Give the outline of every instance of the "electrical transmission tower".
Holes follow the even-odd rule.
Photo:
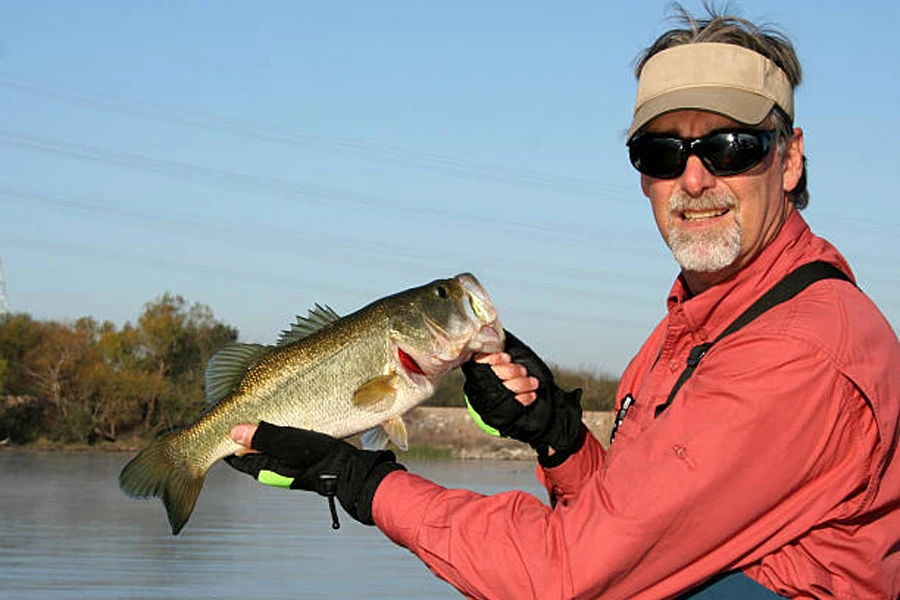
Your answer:
[[[0,316],[5,315],[10,313],[10,308],[7,297],[6,290],[6,281],[2,266],[2,258],[0,258]]]

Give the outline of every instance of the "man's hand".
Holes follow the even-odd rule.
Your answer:
[[[395,462],[395,455],[389,451],[362,451],[348,443],[319,432],[289,427],[281,427],[262,421],[258,427],[253,425],[238,425],[231,430],[232,439],[246,448],[246,452],[227,457],[225,461],[235,469],[249,474],[262,483],[279,487],[315,491],[324,496],[337,497],[346,512],[362,523],[372,525],[372,503],[377,487],[385,476],[392,471],[406,468]]]
[[[465,376],[464,392],[470,405],[486,425],[496,429],[501,435],[529,443],[538,453],[539,460],[544,467],[558,466],[580,447],[583,437],[581,422],[580,390],[564,391],[557,387],[549,367],[527,346],[507,330],[505,352],[478,355],[461,367]]]
[[[472,357],[476,363],[490,366],[492,370],[506,388],[515,394],[515,399],[525,406],[532,404],[537,398],[537,391],[539,387],[539,380],[535,377],[529,375],[527,370],[523,365],[512,362],[512,357],[506,351],[496,353],[479,353]]]

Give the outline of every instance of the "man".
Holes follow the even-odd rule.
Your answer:
[[[626,369],[621,381],[614,441],[606,451],[580,422],[579,393],[559,390],[544,363],[512,334],[503,353],[478,356],[464,367],[467,398],[486,424],[534,446],[538,456],[538,476],[551,494],[551,507],[522,492],[485,496],[462,490],[449,490],[406,471],[386,452],[366,452],[320,434],[265,424],[235,428],[234,439],[262,453],[231,460],[234,466],[255,475],[263,468],[290,475],[301,489],[317,489],[319,475],[337,475],[335,493],[351,516],[378,527],[466,595],[481,598],[897,598],[900,594],[900,465],[896,458],[900,412],[900,346],[891,326],[852,281],[851,269],[834,247],[811,232],[798,211],[808,202],[802,130],[793,127],[793,90],[800,81],[800,66],[787,39],[740,19],[715,15],[698,22],[685,13],[685,27],[663,34],[640,60],[637,104],[628,134],[629,153],[662,235],[682,269],[668,296],[668,313]]]

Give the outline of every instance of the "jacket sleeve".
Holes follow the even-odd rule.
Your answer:
[[[562,485],[571,499],[552,508],[522,491],[486,496],[467,491],[446,489],[407,472],[391,473],[379,487],[373,506],[375,522],[388,536],[420,557],[435,573],[472,598],[659,598],[677,595],[716,573],[749,565],[825,521],[851,516],[863,502],[878,438],[873,416],[856,388],[836,370],[830,359],[802,342],[773,336],[742,341],[739,356],[754,358],[736,363],[724,342],[705,358],[702,371],[684,385],[675,403],[639,435],[620,437],[603,459],[579,453],[570,473],[550,474],[549,486]]]
[[[588,429],[585,433],[585,441],[580,449],[559,466],[547,469],[538,467],[536,474],[537,478],[547,490],[553,504],[565,505],[576,500],[580,491],[596,476],[600,473],[604,463],[606,451]]]

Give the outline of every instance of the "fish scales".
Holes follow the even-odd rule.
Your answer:
[[[255,423],[262,420],[276,424],[316,430],[338,437],[345,437],[356,433],[347,425],[354,416],[365,416],[361,426],[367,429],[385,420],[384,415],[354,407],[350,400],[354,391],[370,377],[365,366],[379,361],[388,366],[388,343],[380,343],[383,335],[375,335],[380,346],[374,346],[364,338],[353,343],[347,335],[348,343],[342,346],[331,343],[331,338],[296,342],[294,346],[274,353],[248,372],[243,385],[200,419],[196,438],[212,435],[223,440],[195,462],[193,469],[239,450],[240,446],[231,441],[229,434],[232,427],[241,423]]]
[[[365,428],[373,427],[384,420],[383,413],[353,406],[351,399],[355,390],[372,377],[373,372],[386,375],[390,365],[390,345],[385,334],[388,322],[381,323],[364,330],[368,333],[355,338],[350,335],[354,322],[340,323],[332,326],[345,330],[332,335],[300,341],[280,352],[276,352],[264,361],[259,386],[271,381],[271,389],[263,393],[249,389],[245,392],[248,396],[257,398],[256,406],[246,408],[249,413],[257,414],[262,419],[278,424],[313,429],[342,438],[354,433],[348,425],[352,417],[365,418]],[[280,373],[280,377],[265,377],[269,372]],[[283,403],[276,402],[278,398],[285,398]]]

